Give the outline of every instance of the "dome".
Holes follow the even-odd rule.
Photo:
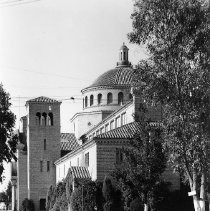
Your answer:
[[[108,71],[104,73],[95,80],[88,88],[92,87],[105,86],[130,86],[134,78],[134,74],[135,74],[133,69],[129,67],[120,68],[116,68]]]

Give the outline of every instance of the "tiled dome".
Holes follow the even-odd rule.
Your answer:
[[[123,67],[121,68],[116,68],[108,71],[104,73],[95,80],[89,87],[107,86],[120,86],[124,85],[126,86],[130,86],[134,78],[134,71],[132,68],[128,67]]]

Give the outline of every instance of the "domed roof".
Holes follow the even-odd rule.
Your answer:
[[[104,73],[95,80],[88,88],[92,87],[105,86],[130,86],[132,81],[133,81],[134,77],[134,70],[130,67],[123,67],[119,68],[116,68],[108,71]]]

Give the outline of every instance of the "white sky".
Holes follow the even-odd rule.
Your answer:
[[[0,80],[3,84],[5,89],[9,92],[12,98],[12,110],[15,114],[18,121],[21,116],[25,115],[25,101],[31,98],[42,96],[53,97],[59,100],[75,97],[76,101],[66,100],[62,102],[61,109],[61,132],[71,132],[70,119],[76,112],[81,111],[82,103],[80,90],[89,85],[100,75],[104,72],[115,67],[118,59],[118,51],[123,42],[129,47],[129,60],[135,65],[140,59],[145,58],[145,52],[142,47],[129,44],[127,35],[132,29],[132,22],[130,18],[133,8],[133,0],[41,0],[26,4],[21,4],[17,6],[5,7],[0,7]]]

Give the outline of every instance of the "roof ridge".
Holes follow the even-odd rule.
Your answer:
[[[27,101],[25,102],[28,103],[32,103],[30,102],[34,103],[33,102],[37,103],[41,102],[42,103],[60,103],[62,102],[55,99],[44,96],[40,96],[35,98],[34,98]]]

